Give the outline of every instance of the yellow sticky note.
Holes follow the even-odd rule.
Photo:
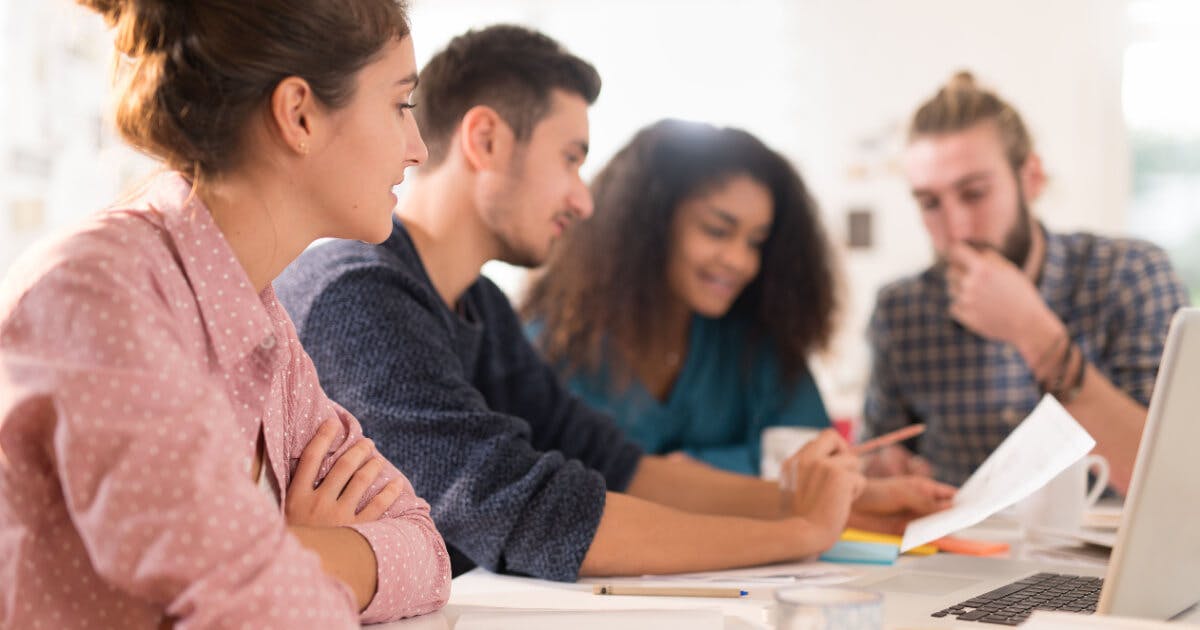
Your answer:
[[[897,545],[899,547],[902,541],[902,536],[867,531],[852,528],[848,528],[842,533],[841,540],[845,541],[862,542],[888,543]],[[938,548],[931,544],[926,544],[909,550],[906,554],[913,555],[931,555],[937,553]]]

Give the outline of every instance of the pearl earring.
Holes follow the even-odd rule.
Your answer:
[[[304,155],[308,155],[308,145],[306,141],[300,141],[298,147],[299,151]]]

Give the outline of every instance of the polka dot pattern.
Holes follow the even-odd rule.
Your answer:
[[[277,487],[285,492],[300,452],[324,419],[338,417],[344,432],[321,469],[325,474],[339,455],[363,436],[357,420],[323,395],[314,370],[272,288],[256,294],[217,227],[181,177],[172,173],[157,180],[141,200],[125,208],[109,210],[64,237],[34,251],[12,269],[0,291],[0,577],[0,627],[109,628],[156,627],[166,617],[197,627],[349,627],[429,612],[443,606],[449,594],[449,560],[428,508],[398,471],[389,466],[369,495],[392,479],[401,478],[404,491],[379,521],[356,527],[378,556],[378,591],[360,617],[347,586],[323,573],[318,558],[288,533],[279,505],[255,486],[247,471],[261,429]]]

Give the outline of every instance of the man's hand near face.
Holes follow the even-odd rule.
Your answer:
[[[1037,366],[1046,353],[1065,335],[1065,327],[1042,299],[1030,276],[993,249],[977,249],[971,245],[959,242],[947,251],[946,279],[951,302],[949,312],[953,318],[969,330],[984,337],[1013,344],[1031,366]]]

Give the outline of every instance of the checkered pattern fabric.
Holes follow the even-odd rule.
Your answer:
[[[943,273],[936,267],[889,285],[880,291],[868,334],[875,357],[864,410],[865,432],[873,436],[913,423],[924,422],[928,429],[918,441],[918,451],[933,464],[938,479],[960,485],[1034,407],[1042,395],[1031,371],[1015,347],[978,336],[953,320],[948,313],[950,301]],[[1188,302],[1188,293],[1162,250],[1144,241],[1106,238],[1084,233],[1056,234],[1043,230],[1048,248],[1039,284],[1040,296],[1061,319],[1089,362],[1119,388],[1144,405],[1148,405],[1171,315]]]

